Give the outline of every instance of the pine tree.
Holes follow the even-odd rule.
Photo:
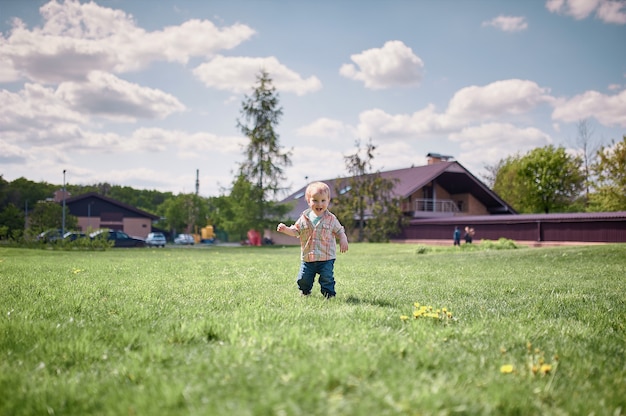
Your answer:
[[[281,185],[285,178],[284,168],[291,165],[290,157],[291,153],[283,150],[279,142],[279,135],[275,130],[283,113],[279,103],[279,97],[268,73],[263,70],[257,77],[257,84],[251,96],[247,96],[242,104],[241,113],[242,119],[237,121],[238,126],[243,134],[250,139],[245,151],[245,161],[240,164],[239,174],[236,180],[238,182],[242,180],[241,176],[256,186],[257,191],[250,193],[255,203],[255,212],[249,214],[253,216],[256,230],[260,231],[268,225],[268,218],[283,214],[289,207],[279,206],[272,198],[276,197],[278,193],[284,189]]]

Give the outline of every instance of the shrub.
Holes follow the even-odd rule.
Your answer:
[[[504,238],[501,238],[496,241],[490,240],[481,240],[480,245],[481,249],[490,250],[500,250],[515,249],[519,248],[517,244],[512,240]]]

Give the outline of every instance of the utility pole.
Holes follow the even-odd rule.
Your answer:
[[[197,196],[199,193],[199,169],[197,169],[196,172],[195,192]]]
[[[63,190],[62,219],[62,233],[61,237],[63,237],[65,233],[65,228],[66,216],[65,212],[66,204],[66,190],[65,177],[66,171],[64,168],[63,173]]]

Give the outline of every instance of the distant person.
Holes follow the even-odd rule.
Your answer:
[[[465,235],[464,237],[466,244],[471,244],[473,240],[474,233],[474,229],[467,226],[465,228]]]
[[[262,244],[265,245],[274,245],[274,242],[272,238],[270,230],[266,229],[264,232]]]
[[[305,197],[309,208],[303,212],[294,225],[287,226],[281,222],[277,227],[277,231],[300,239],[301,249],[301,265],[297,281],[298,286],[303,297],[311,294],[316,274],[319,274],[319,281],[322,295],[326,298],[332,298],[336,296],[334,274],[334,264],[336,257],[336,241],[338,237],[341,254],[348,251],[348,241],[344,228],[334,214],[328,211],[330,200],[330,190],[327,184],[320,182],[313,182],[306,188]]]
[[[456,226],[454,230],[453,236],[454,246],[460,246],[461,236],[461,232],[458,226]]]

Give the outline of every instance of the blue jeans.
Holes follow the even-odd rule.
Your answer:
[[[321,287],[321,293],[326,297],[331,297],[336,295],[335,289],[334,270],[334,265],[335,259],[330,259],[332,260],[309,262],[302,262],[298,277],[297,283],[300,290],[305,294],[309,294],[312,290],[316,274],[319,274],[319,283]]]

